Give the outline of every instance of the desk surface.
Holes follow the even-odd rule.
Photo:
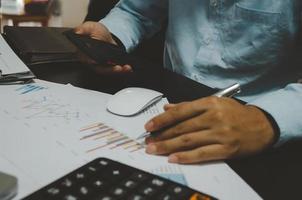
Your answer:
[[[90,68],[77,63],[69,63],[67,64],[50,64],[38,65],[30,67],[38,78],[59,83],[72,83],[73,85],[89,89],[110,93],[112,94],[125,87],[134,86],[144,87],[157,90],[163,92],[168,98],[170,102],[174,102],[188,101],[212,94],[214,90],[176,74],[168,71],[159,69],[153,70],[141,70],[125,75],[103,75],[97,74]],[[242,159],[228,161],[229,165],[253,188],[265,199],[301,199],[300,191],[302,176],[302,159],[301,154],[302,146],[302,142],[295,142],[297,143],[288,144],[280,148],[269,151],[259,155]]]

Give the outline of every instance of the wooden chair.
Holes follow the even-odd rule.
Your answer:
[[[48,26],[49,18],[50,20],[50,15],[38,15],[22,14],[18,15],[8,14],[2,14],[2,19],[5,20],[12,20],[14,26],[18,26],[20,24],[18,23],[27,22],[37,22],[41,23],[42,26],[46,27]]]
[[[41,25],[45,27],[48,26],[49,20],[52,12],[53,6],[53,0],[50,0],[47,5],[47,8],[45,12],[33,13],[26,12],[26,6],[20,5],[21,6],[15,9],[19,9],[15,11],[17,12],[7,13],[6,12],[0,13],[3,21],[12,20],[14,26],[18,26],[20,23],[25,22],[37,22],[41,24]]]

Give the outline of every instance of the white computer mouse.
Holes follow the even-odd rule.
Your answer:
[[[150,89],[134,87],[129,87],[131,88],[126,88],[121,90],[112,96],[109,100],[107,106],[107,110],[112,113],[117,115],[126,116],[132,116],[137,114],[154,103],[160,100],[163,96],[163,94],[159,92]]]

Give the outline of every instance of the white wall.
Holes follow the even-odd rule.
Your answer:
[[[62,26],[67,27],[74,27],[82,23],[87,13],[87,9],[89,1],[90,0],[59,0],[61,1],[62,9]]]

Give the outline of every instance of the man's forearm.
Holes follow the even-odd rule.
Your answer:
[[[127,51],[131,51],[135,47],[136,47],[143,38],[148,37],[152,35],[160,29],[161,23],[165,17],[167,13],[167,0],[147,0],[143,1],[137,0],[121,0],[111,11],[105,18],[100,21],[102,23],[107,27],[112,34],[118,38],[125,47]]]

